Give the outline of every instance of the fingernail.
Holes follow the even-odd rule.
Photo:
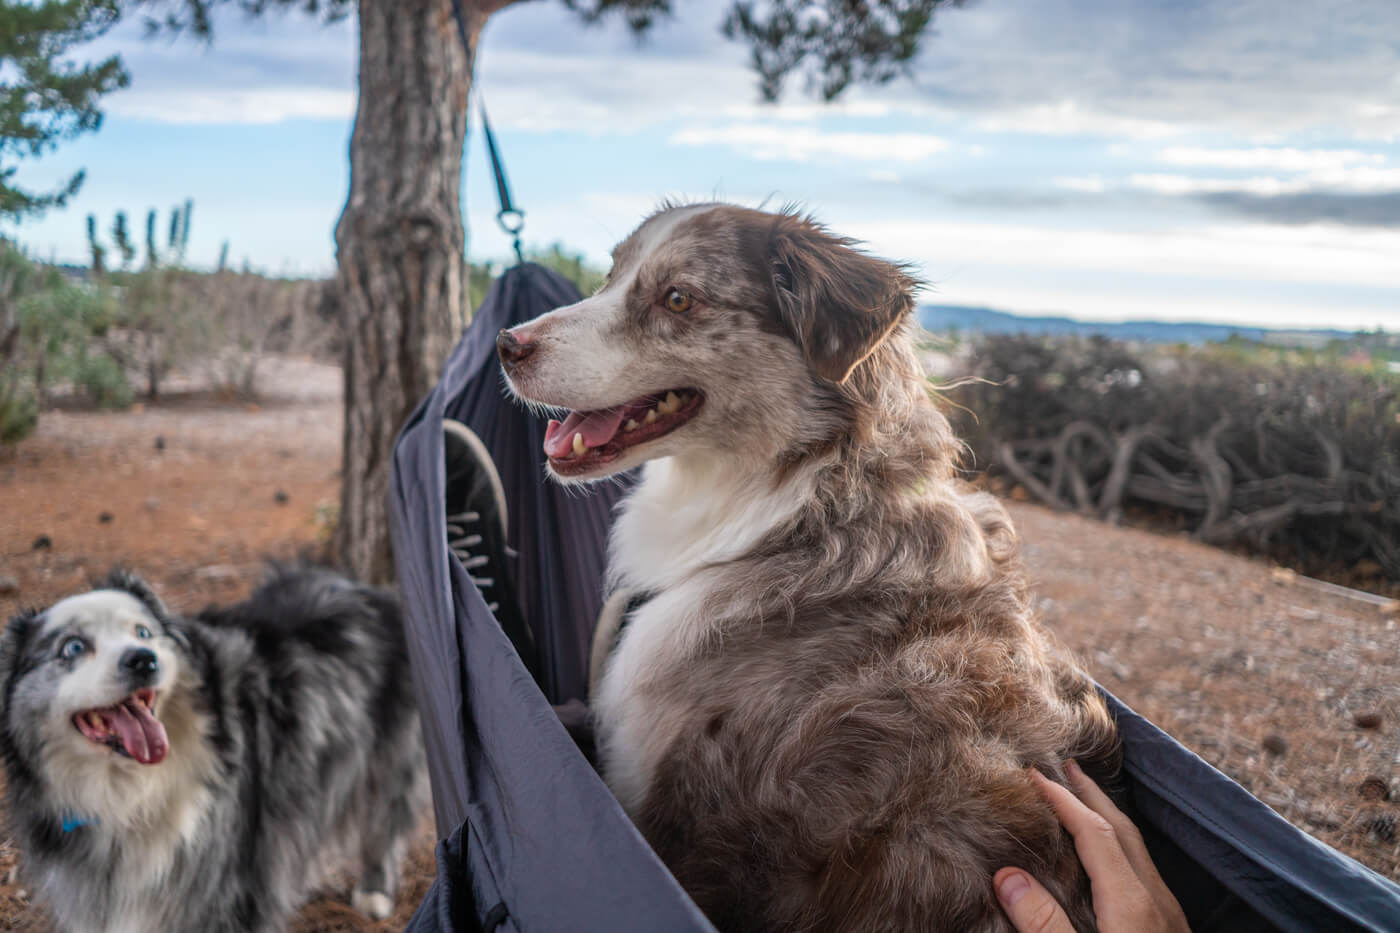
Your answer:
[[[1019,872],[1010,872],[1003,877],[997,887],[997,893],[1000,900],[1007,906],[1011,906],[1018,902],[1030,889],[1029,879],[1023,874]]]

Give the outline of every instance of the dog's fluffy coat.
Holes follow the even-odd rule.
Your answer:
[[[28,881],[63,931],[279,931],[317,883],[344,859],[359,878],[354,904],[374,916],[391,912],[406,837],[416,824],[426,790],[422,747],[398,608],[390,596],[323,570],[285,568],[245,602],[188,619],[172,616],[140,579],[121,572],[93,591],[14,618],[0,635],[0,750],[6,770],[8,809]],[[169,738],[169,752],[156,764],[141,764],[116,747],[93,742],[75,728],[74,717],[88,708],[110,706],[143,684],[157,690],[154,711]],[[155,654],[159,671],[148,684],[132,683],[123,660],[136,650]],[[63,645],[72,639],[87,645],[65,658]]]
[[[620,632],[599,627],[607,657],[593,695],[604,777],[655,849],[718,928],[729,931],[1010,931],[990,884],[998,867],[1019,865],[1043,880],[1081,931],[1094,928],[1087,881],[1068,838],[1027,775],[1031,766],[1062,780],[1061,761],[1073,757],[1099,777],[1116,770],[1118,746],[1111,720],[1087,677],[1053,648],[1032,616],[1014,532],[1000,504],[956,480],[957,442],[929,395],[911,340],[912,280],[903,268],[865,255],[804,217],[711,204],[663,208],[617,247],[609,280],[595,296],[512,330],[503,353],[513,391],[532,405],[630,414],[673,387],[690,399],[684,421],[632,445],[622,433],[596,451],[581,440],[550,465],[565,480],[595,479],[646,461],[642,481],[620,509],[611,543],[612,608],[647,594]]]

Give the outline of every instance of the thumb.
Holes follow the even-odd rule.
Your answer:
[[[1016,868],[1003,868],[994,877],[994,885],[999,901],[1018,933],[1075,933],[1074,928],[1058,904],[1046,889],[1027,873]]]

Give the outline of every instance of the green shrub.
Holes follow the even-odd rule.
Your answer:
[[[121,366],[110,356],[99,354],[84,356],[77,360],[73,377],[74,384],[83,392],[91,403],[100,408],[123,409],[130,406],[133,397],[130,383]]]
[[[0,444],[12,444],[29,435],[37,427],[38,415],[38,405],[33,396],[11,384],[0,388]]]

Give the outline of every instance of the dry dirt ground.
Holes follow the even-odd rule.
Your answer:
[[[1400,805],[1382,797],[1400,798],[1400,620],[1369,604],[1317,591],[1263,563],[1211,549],[1188,539],[1115,527],[1012,502],[1042,616],[1109,689],[1237,780],[1292,821],[1391,878],[1400,879]],[[181,611],[239,597],[258,578],[264,556],[288,556],[323,539],[338,492],[340,425],[339,370],[299,360],[281,360],[268,372],[261,406],[186,398],[123,413],[47,412],[36,434],[0,456],[0,591],[9,577],[16,590],[0,594],[0,617],[71,594],[119,562],[142,573]],[[397,915],[380,927],[360,919],[333,891],[306,909],[296,931],[401,929],[432,877],[432,833],[420,834]],[[12,872],[18,853],[0,831],[0,929],[44,929]]]

